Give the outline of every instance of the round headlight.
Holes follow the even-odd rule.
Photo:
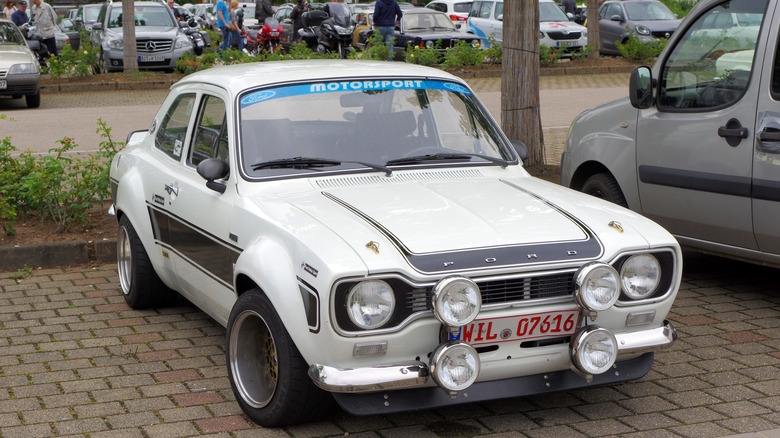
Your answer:
[[[463,277],[448,277],[438,282],[434,288],[433,302],[432,305],[434,314],[439,321],[448,326],[453,327],[459,327],[467,324],[474,320],[480,311],[481,307],[481,294],[477,285],[470,279]]]
[[[431,357],[430,369],[434,380],[443,388],[449,391],[460,391],[465,389],[472,385],[476,380],[478,376],[480,368],[480,363],[478,354],[474,348],[465,342],[459,341],[451,341],[442,344],[436,349]]]
[[[620,293],[620,287],[619,276],[617,272],[612,266],[602,263],[596,262],[583,266],[578,272],[576,276],[576,297],[579,304],[584,307],[592,311],[603,311],[613,306],[619,297]]]
[[[434,41],[428,41],[426,42],[425,43],[425,48],[429,49],[433,49],[435,45]]]
[[[603,328],[592,326],[588,326],[580,329],[574,336],[570,351],[572,361],[577,369],[586,374],[601,374],[607,371],[614,363],[616,359],[618,350],[617,343],[614,335],[610,331]]]
[[[646,298],[655,291],[660,281],[660,276],[661,270],[659,262],[654,256],[647,254],[638,254],[632,256],[625,262],[621,268],[621,281],[623,290],[628,297],[635,300]]]
[[[354,324],[363,329],[374,329],[383,326],[390,318],[393,312],[395,305],[395,296],[391,287],[386,282],[379,280],[369,280],[361,282],[350,289],[346,297],[347,305],[347,311],[350,319]]]

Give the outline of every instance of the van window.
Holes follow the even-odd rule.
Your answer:
[[[743,96],[749,84],[761,23],[768,0],[758,0],[749,2],[724,2],[706,12],[687,28],[685,33],[678,41],[660,71],[659,109],[668,111],[681,110],[714,110],[733,104]],[[722,20],[726,14],[744,14],[744,23],[758,23],[741,26],[737,20]],[[723,27],[712,28],[713,22],[723,22]]]

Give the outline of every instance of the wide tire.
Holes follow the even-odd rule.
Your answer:
[[[233,306],[227,326],[226,358],[229,379],[237,401],[244,412],[255,423],[267,427],[275,427],[315,420],[327,411],[327,407],[332,404],[329,394],[316,387],[307,374],[308,366],[297,349],[270,301],[258,288],[243,294]]]
[[[41,98],[40,94],[40,90],[39,92],[33,95],[26,95],[25,97],[28,108],[38,108],[40,105]]]
[[[117,241],[117,263],[120,285],[126,302],[132,309],[143,309],[155,306],[164,306],[172,304],[176,298],[176,294],[165,285],[156,273],[145,249],[133,226],[127,216],[122,216],[119,222]]]
[[[586,180],[582,188],[582,192],[586,193],[624,207],[628,207],[626,200],[617,182],[612,176],[606,173],[599,173],[593,175]]]

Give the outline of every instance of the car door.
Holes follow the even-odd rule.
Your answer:
[[[214,158],[230,161],[231,157],[230,147],[233,133],[228,115],[228,98],[224,90],[199,84],[181,87],[180,95],[188,97],[186,112],[189,116],[186,135],[175,134],[164,121],[156,134],[156,143],[173,143],[172,153],[181,160],[175,170],[159,176],[164,192],[165,204],[156,208],[154,214],[161,237],[169,252],[169,256],[174,262],[181,293],[196,304],[219,314],[227,314],[234,297],[232,284],[233,264],[241,251],[231,237],[229,228],[232,207],[237,197],[235,185],[231,183],[235,176],[229,175],[223,182],[227,187],[224,194],[206,187],[206,180],[197,173],[197,165],[205,159]]]
[[[619,3],[605,3],[599,11],[599,33],[602,49],[608,50],[609,52],[614,53],[618,51],[616,42],[621,41],[626,31],[625,26],[625,16],[622,8]]]
[[[769,90],[770,92],[759,93],[757,116],[755,131],[756,142],[753,160],[752,196],[754,200],[752,204],[754,231],[759,250],[780,255],[780,228],[777,223],[780,216],[780,157],[780,34],[778,22],[779,11],[774,13],[774,24],[770,26],[765,24],[768,34],[768,45],[764,59],[772,61],[772,68],[764,67],[761,78],[762,90]],[[738,22],[744,23],[743,30],[750,31],[755,20],[748,16],[734,14],[739,18]]]
[[[754,128],[756,117],[756,104],[761,87],[759,76],[766,46],[760,33],[767,32],[767,26],[756,27],[756,35],[745,38],[730,37],[739,29],[723,28],[717,37],[704,32],[701,25],[710,15],[730,12],[756,14],[763,14],[768,0],[732,0],[721,3],[698,15],[666,54],[654,67],[654,75],[659,79],[656,106],[638,112],[636,138],[639,192],[642,212],[682,239],[702,240],[752,249],[758,248],[753,233],[751,198],[751,169],[753,164]]]

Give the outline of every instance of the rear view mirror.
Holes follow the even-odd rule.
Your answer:
[[[653,90],[653,84],[652,73],[649,67],[645,66],[635,67],[631,74],[629,82],[629,95],[632,106],[638,109],[646,109],[654,105]]]

